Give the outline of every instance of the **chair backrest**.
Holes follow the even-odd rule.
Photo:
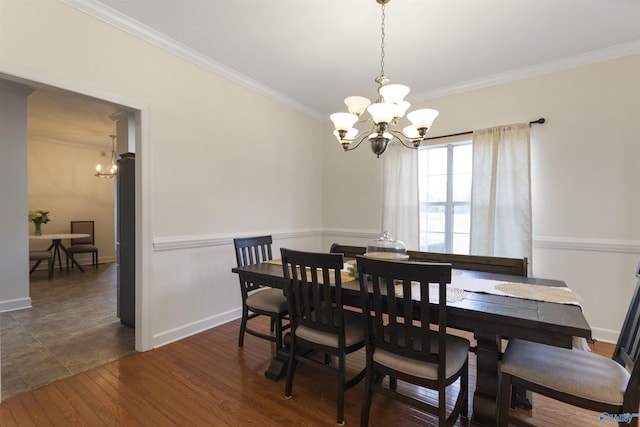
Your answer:
[[[272,236],[266,236],[239,238],[234,239],[234,243],[237,263],[238,268],[239,267],[256,264],[273,259],[272,254]]]
[[[333,243],[330,248],[330,253],[342,253],[345,258],[355,258],[359,255],[363,255],[366,251],[366,247],[356,246],[341,245],[337,243]]]
[[[412,359],[433,363],[439,363],[439,378],[446,378],[444,374],[446,355],[446,285],[451,282],[451,264],[435,263],[396,262],[358,256],[357,261],[361,291],[365,313],[370,312],[371,316],[366,323],[366,331],[369,338],[368,345]],[[436,351],[423,343],[431,343],[435,333],[440,351]],[[430,305],[431,298],[437,306],[437,314]],[[419,337],[414,336],[415,325],[419,325]],[[417,340],[424,345],[414,345]],[[433,329],[429,325],[437,325]]]
[[[285,292],[287,296],[292,330],[295,334],[297,326],[304,326],[318,331],[338,335],[338,345],[344,349],[345,344],[344,329],[344,317],[341,292],[342,287],[341,276],[341,270],[344,264],[344,258],[342,254],[316,253],[298,251],[282,248],[281,252],[283,271],[285,278]]]
[[[273,259],[272,254],[272,235],[264,236],[241,238],[235,238],[234,243],[237,266],[239,267],[256,264]],[[251,292],[261,287],[259,283],[248,282],[243,280],[242,275],[239,275],[243,300],[247,298],[249,292]]]
[[[411,260],[422,262],[451,263],[453,268],[457,269],[495,273],[526,277],[528,276],[528,258],[514,258],[487,256],[466,255],[416,251],[406,251]]]
[[[448,263],[452,264],[452,268],[456,269],[476,271],[505,274],[524,277],[528,277],[528,260],[526,257],[522,258],[516,258],[454,254],[433,252],[413,251],[409,250],[407,253],[412,261],[436,263]],[[330,253],[343,253],[346,258],[354,258],[359,255],[363,255],[366,251],[366,247],[362,246],[352,246],[333,243],[330,249]]]
[[[640,355],[640,263],[636,272],[637,281],[634,293],[617,343],[612,358],[626,368],[631,374],[625,395],[624,409],[633,412],[637,412],[640,399],[640,365],[639,361]]]
[[[81,245],[79,244],[88,245],[95,245],[94,226],[94,221],[82,221],[70,221],[70,232],[73,233],[89,234],[89,237],[71,239],[70,242],[71,245]]]

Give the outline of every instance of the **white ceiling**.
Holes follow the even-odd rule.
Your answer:
[[[350,95],[362,95],[375,99],[377,87],[373,79],[380,73],[380,5],[372,0],[62,0],[71,5],[250,87],[275,98],[316,118],[326,119],[331,112],[344,110],[343,97]],[[386,7],[385,73],[395,83],[404,83],[412,88],[407,101],[425,100],[444,94],[640,52],[640,0],[392,0]]]

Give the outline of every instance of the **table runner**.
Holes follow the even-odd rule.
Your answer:
[[[463,300],[466,292],[475,292],[548,302],[566,304],[580,305],[581,298],[567,287],[556,287],[476,278],[465,276],[461,270],[453,270],[451,284],[447,286],[447,302],[454,302]],[[359,279],[351,273],[354,261],[347,261],[341,273],[342,282]],[[438,289],[435,283],[430,288],[431,300],[437,301],[438,295]],[[265,262],[278,265],[282,264],[281,258]],[[401,292],[401,286],[396,288],[396,293]]]

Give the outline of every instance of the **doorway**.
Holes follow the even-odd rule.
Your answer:
[[[87,301],[91,300],[92,285],[101,284],[97,287],[116,289],[117,285],[116,257],[114,251],[110,254],[106,250],[104,258],[101,253],[101,264],[97,270],[85,269],[87,273],[83,274],[77,271],[67,273],[57,270],[53,280],[49,282],[44,273],[38,271],[34,273],[30,287],[35,287],[29,290],[32,297],[33,308],[29,309],[19,310],[2,314],[2,334],[19,334],[19,328],[15,327],[21,322],[12,317],[16,315],[20,317],[18,312],[28,310],[33,311],[38,310],[45,312],[36,306],[44,301],[56,301],[51,299],[53,295],[47,294],[47,290],[59,290],[65,288],[71,294],[58,293],[70,300],[72,294],[76,296],[83,291],[87,292],[86,296]],[[92,128],[94,135],[102,137],[107,136],[102,129],[93,128],[87,115],[93,108],[86,108],[87,101],[93,104],[97,111],[110,112],[121,110],[135,111],[122,106],[58,88],[47,87],[37,83],[20,81],[20,83],[36,88],[36,92],[45,93],[68,99],[72,105],[84,104],[85,108],[74,108],[78,115],[74,120],[77,127],[85,132],[85,138],[90,144],[91,138],[86,138],[87,133],[91,137]],[[73,356],[74,360],[66,363],[73,368],[68,370],[70,374],[75,373],[83,366],[90,367],[92,362],[103,360],[104,352],[97,351],[96,346],[87,346],[83,349],[77,342],[67,343],[59,341],[53,343],[59,349],[66,345],[77,348],[78,352]],[[12,360],[8,356],[2,359],[2,384],[4,390],[6,380],[5,369],[10,364],[26,362],[25,355],[19,352],[26,349],[28,340],[25,335],[12,342],[9,338],[2,336],[2,349],[5,354],[13,350],[22,357]],[[85,303],[82,310],[77,306],[71,308],[59,302],[56,304],[63,308],[57,315],[67,324],[66,328],[72,331],[74,326],[80,331],[83,315],[77,316],[78,312],[85,314],[85,319],[91,304]],[[29,129],[29,141],[35,136],[42,138],[49,138],[49,150],[51,150],[53,135],[62,125],[55,114],[50,114],[41,121],[51,128],[47,131]],[[71,174],[64,182],[68,185],[70,194],[76,186],[72,182],[77,183],[84,179],[89,180],[100,180],[92,174],[95,162],[87,172],[86,177],[78,172]],[[57,316],[49,312],[42,323],[43,329],[33,333],[41,338],[39,341],[47,341],[44,337],[53,333],[56,329],[52,320]],[[60,145],[65,152],[82,150],[79,145],[78,139],[82,131],[67,135],[65,143]],[[134,351],[136,347],[136,333],[132,333],[128,339],[118,341],[122,336],[112,336],[114,346],[121,346],[124,341],[126,347],[123,354],[129,351]],[[101,326],[102,340],[109,341],[109,329],[113,335],[121,332],[114,332],[117,328],[110,328]],[[115,215],[114,209],[106,207],[107,215],[112,216],[111,229],[111,240],[115,243],[115,237],[113,219]],[[94,152],[88,157],[93,157],[94,161],[98,161],[98,151],[85,148],[85,151]],[[51,370],[43,365],[39,369],[36,362],[33,369]],[[37,122],[35,118],[29,116],[29,124]],[[64,222],[68,228],[68,216]],[[115,314],[116,308],[115,303],[112,310]],[[112,207],[115,193],[112,193]],[[136,191],[136,195],[140,197],[140,191]],[[3,394],[2,399],[10,397]],[[38,275],[44,274],[44,280]],[[26,322],[26,318],[23,315],[22,320]],[[136,114],[138,122],[140,115]],[[88,350],[82,354],[81,350]],[[134,241],[137,245],[137,236]],[[50,157],[48,160],[56,161]],[[65,206],[60,210],[64,212]],[[50,307],[52,304],[44,303]],[[11,321],[6,320],[11,316]],[[61,218],[66,217],[62,213]],[[85,218],[72,218],[76,219],[87,219]],[[112,180],[111,185],[115,187]],[[62,328],[58,326],[58,331]],[[44,352],[40,352],[41,357]]]

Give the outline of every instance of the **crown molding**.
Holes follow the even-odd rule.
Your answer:
[[[478,79],[468,81],[430,91],[415,94],[414,99],[421,102],[437,98],[484,88],[552,73],[633,55],[640,54],[640,39],[632,42],[620,44],[614,46],[564,58],[489,76]]]
[[[318,121],[325,121],[326,117],[319,112],[257,81],[186,46],[103,4],[93,0],[60,0],[64,3],[85,13],[178,56],[199,66],[222,76],[238,84]]]
[[[59,0],[64,3],[180,57],[228,79],[238,84],[318,121],[329,122],[327,116],[257,81],[186,46],[95,0]],[[418,103],[437,98],[493,86],[582,66],[640,53],[640,40],[635,41],[564,58],[464,82],[433,90],[414,94],[414,98]]]

